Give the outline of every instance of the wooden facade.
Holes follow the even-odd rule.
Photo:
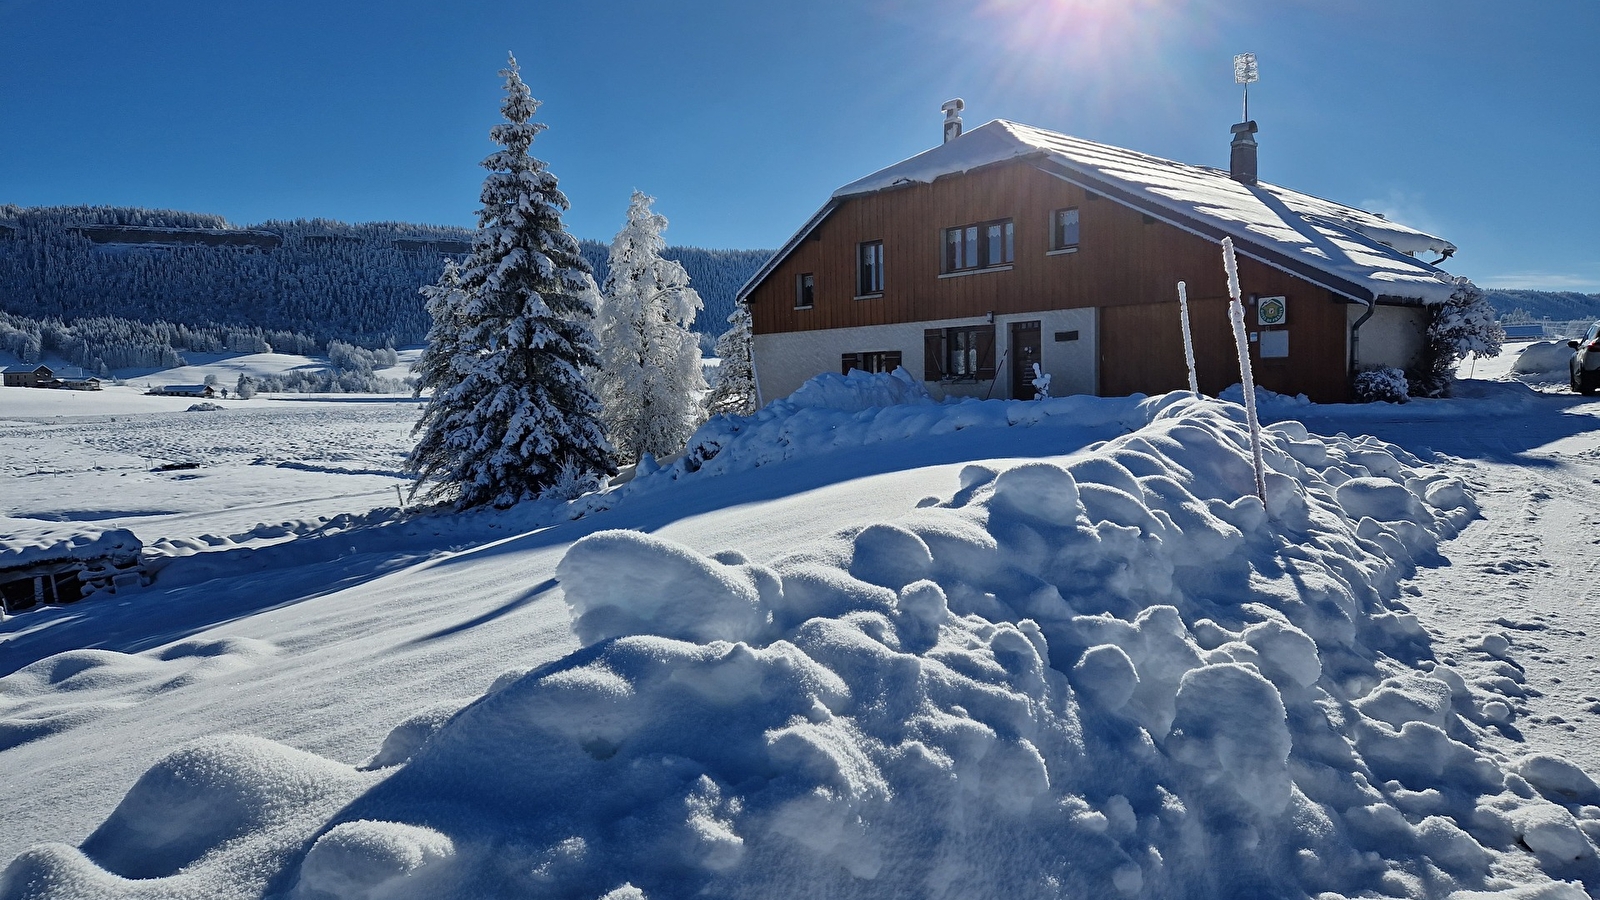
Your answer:
[[[967,172],[844,199],[747,295],[756,335],[1074,309],[1098,309],[1099,394],[1159,393],[1186,387],[1176,283],[1187,282],[1201,391],[1212,394],[1240,380],[1226,306],[1226,284],[1219,244],[1186,229],[1070,183],[1025,158]],[[1239,279],[1247,295],[1286,297],[1287,317],[1283,326],[1258,327],[1255,308],[1246,309],[1250,332],[1288,331],[1288,356],[1263,359],[1252,343],[1256,381],[1270,390],[1326,402],[1349,399],[1347,299],[1300,277],[1242,254]],[[1014,222],[1014,255],[1010,265],[953,274],[943,273],[945,228],[1004,219]],[[884,286],[881,294],[862,296],[858,288],[858,246],[875,240],[883,243]],[[1051,214],[1062,207],[1079,209],[1079,243],[1071,252],[1051,248]],[[796,308],[801,275],[812,275],[811,307]]]

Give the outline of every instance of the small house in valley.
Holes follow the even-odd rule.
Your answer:
[[[738,297],[751,310],[758,391],[763,402],[785,395],[824,371],[891,371],[898,365],[923,378],[932,394],[1032,398],[1035,363],[1050,376],[1053,393],[1120,395],[1178,390],[1187,386],[1176,283],[1186,281],[1200,388],[1212,395],[1239,380],[1219,242],[1229,236],[1237,247],[1256,381],[1270,390],[1325,402],[1349,400],[1353,374],[1376,366],[1408,367],[1423,349],[1428,305],[1447,301],[1460,284],[1437,266],[1457,249],[1449,242],[1372,213],[1257,180],[1256,124],[1235,125],[1229,170],[1181,163],[1000,119],[963,133],[959,101],[951,101],[943,145],[841,187],[742,288]]]

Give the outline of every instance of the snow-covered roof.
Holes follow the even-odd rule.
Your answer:
[[[837,189],[830,200],[740,292],[741,300],[817,225],[841,203],[855,197],[905,185],[924,183],[1001,162],[1027,159],[1049,173],[1215,241],[1230,235],[1242,253],[1365,303],[1384,296],[1442,303],[1455,290],[1456,278],[1415,257],[1416,253],[1452,254],[1456,247],[1445,239],[1387,220],[1384,216],[1266,183],[1247,185],[1234,180],[1225,169],[1181,163],[1004,120],[993,120],[948,142]]]
[[[47,372],[51,371],[48,367],[40,364],[22,364],[7,366],[0,370],[0,373],[13,374],[23,373],[30,374],[42,371]]]

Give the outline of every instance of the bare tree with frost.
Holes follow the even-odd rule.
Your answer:
[[[741,304],[728,317],[729,329],[717,339],[716,352],[720,362],[715,383],[707,396],[706,408],[709,414],[750,415],[756,411],[757,401],[752,352],[752,326],[749,308]]]
[[[434,320],[429,355],[420,367],[418,389],[433,396],[413,431],[420,437],[407,462],[428,501],[453,501],[459,509],[488,504],[503,508],[540,495],[571,495],[616,472],[600,421],[600,405],[583,374],[599,362],[592,330],[595,290],[589,267],[560,218],[569,205],[545,163],[527,155],[533,139],[547,126],[530,121],[539,105],[521,79],[514,56],[502,74],[506,93],[501,109],[506,121],[492,128],[490,137],[504,148],[488,156],[473,251],[459,267],[456,286],[442,281],[427,295]]]
[[[703,304],[680,263],[662,258],[667,218],[651,210],[653,198],[635,190],[627,212],[627,221],[612,243],[599,318],[601,365],[593,377],[605,410],[606,430],[622,461],[638,461],[647,453],[658,458],[680,451],[701,419],[700,398],[706,390],[697,335],[689,329]]]

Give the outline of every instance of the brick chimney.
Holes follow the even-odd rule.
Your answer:
[[[1232,125],[1231,132],[1233,136],[1230,155],[1230,177],[1243,184],[1252,185],[1257,183],[1258,160],[1257,156],[1258,146],[1253,135],[1259,130],[1254,120]]]
[[[963,133],[963,122],[959,114],[965,107],[963,99],[957,98],[945,102],[941,108],[945,115],[944,124],[944,142],[947,143]]]

